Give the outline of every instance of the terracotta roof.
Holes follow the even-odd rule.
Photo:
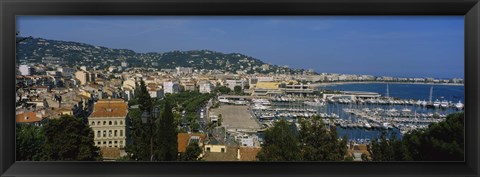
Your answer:
[[[100,99],[94,106],[94,110],[90,117],[126,117],[128,113],[128,104],[122,99]]]
[[[227,146],[226,148],[226,152],[205,152],[205,156],[202,158],[206,161],[237,161],[237,153],[238,147],[234,146]]]
[[[16,115],[16,122],[19,123],[28,123],[39,122],[44,118],[40,117],[37,117],[36,113],[34,112],[27,112],[20,114]]]
[[[260,147],[245,147],[243,146],[239,148],[240,161],[257,161],[257,159],[256,157],[258,153],[261,149]]]
[[[186,133],[179,133],[177,136],[178,150],[179,154],[181,152],[185,152],[188,145],[189,141],[192,136],[199,136],[200,138],[200,144],[203,144],[207,136],[206,134],[194,133],[190,134]]]
[[[102,157],[106,159],[116,159],[120,158],[120,149],[118,148],[106,147],[102,147],[100,148]]]

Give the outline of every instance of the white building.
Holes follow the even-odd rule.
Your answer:
[[[179,83],[177,82],[164,82],[163,85],[164,90],[164,94],[170,93],[171,94],[179,93],[180,89]]]
[[[128,67],[128,63],[126,62],[121,62],[121,67],[125,67],[124,68]]]
[[[193,71],[194,70],[190,67],[176,67],[176,73],[179,74],[191,74]]]
[[[92,129],[94,133],[94,142],[96,146],[103,148],[103,147],[116,148],[124,148],[126,144],[127,139],[126,124],[126,120],[128,113],[128,104],[124,100],[120,99],[102,99],[95,103],[93,113],[89,116],[88,120],[89,124]]]
[[[32,75],[33,73],[34,68],[33,70],[33,68],[27,65],[20,65],[19,68],[20,73],[21,71],[21,75]]]
[[[205,81],[203,81],[199,83],[199,92],[202,93],[209,93],[213,92],[214,88],[213,84],[209,83],[211,82]]]
[[[226,80],[225,82],[227,87],[228,87],[232,90],[234,90],[235,86],[239,86],[243,89],[245,87],[246,83],[246,81],[242,79],[238,79],[240,80]]]

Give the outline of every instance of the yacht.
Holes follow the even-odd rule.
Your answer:
[[[464,108],[464,104],[460,101],[459,102],[455,104],[455,107],[460,110],[462,110]]]
[[[440,106],[441,102],[437,99],[434,103],[433,101],[433,105],[436,109],[437,108]]]
[[[440,105],[442,108],[448,108],[449,104],[448,101],[444,100],[443,100]]]

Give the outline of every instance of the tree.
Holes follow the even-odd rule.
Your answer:
[[[176,161],[178,154],[177,135],[177,131],[173,113],[172,112],[172,108],[170,100],[166,100],[164,105],[164,109],[162,113],[161,117],[157,122],[157,135],[158,139],[157,154],[157,159],[163,161]]]
[[[128,115],[129,124],[131,125],[131,128],[129,132],[131,137],[132,143],[127,145],[126,147],[127,157],[129,157],[129,160],[134,160],[149,161],[150,159],[150,142],[147,138],[147,133],[141,119],[142,111],[139,109],[130,109]]]
[[[231,92],[231,89],[225,86],[219,86],[221,87],[217,87],[215,90],[215,92],[217,92],[223,94],[227,94]]]
[[[460,161],[464,160],[464,113],[457,113],[448,115],[445,121],[437,123],[430,124],[428,128],[419,130],[415,130],[404,135],[401,141],[394,137],[387,140],[383,135],[379,141],[373,141],[372,143],[368,148],[371,155],[371,159],[374,161],[399,161],[403,160],[410,161]]]
[[[45,139],[44,135],[40,127],[35,126],[31,124],[22,124],[16,126],[16,161],[38,161],[43,159],[44,155],[43,151]]]
[[[445,121],[431,124],[427,129],[423,130],[414,131],[404,136],[403,141],[405,152],[404,156],[409,160],[438,161],[464,161],[464,140],[465,136],[464,131],[464,113],[462,112],[448,115]]]
[[[140,104],[140,108],[142,111],[142,112],[146,111],[150,113],[151,113],[152,109],[152,100],[145,85],[145,82],[141,78],[139,91],[138,98],[138,103]]]
[[[308,120],[304,119],[300,121],[301,128],[299,132],[299,138],[301,146],[302,158],[305,161],[340,161],[344,160],[347,151],[346,142],[347,137],[343,137],[342,140],[338,140],[338,134],[336,130],[336,127],[332,126],[326,127],[322,120],[319,116],[315,116]]]
[[[362,157],[362,160],[369,161],[398,161],[403,160],[402,144],[400,140],[397,139],[395,135],[394,135],[389,139],[387,139],[386,133],[384,130],[381,135],[380,139],[374,139],[370,145],[367,145],[367,149],[370,153],[370,157],[365,157],[367,156]]]
[[[80,119],[67,115],[63,115],[58,119],[53,119],[44,125],[45,141],[44,151],[46,160],[81,161],[86,161],[101,160],[100,149],[94,145],[94,134],[91,128],[85,123]]]
[[[240,86],[235,86],[234,89],[235,94],[237,95],[241,95],[242,93],[242,87]]]
[[[275,123],[274,127],[271,128],[265,131],[265,140],[260,151],[256,157],[261,161],[296,161],[301,159],[301,155],[300,151],[299,142],[296,137],[294,133],[285,120],[280,121]]]
[[[201,160],[201,157],[199,157],[202,152],[202,150],[197,142],[193,142],[189,144],[186,149],[186,152],[182,153],[180,156],[180,160],[185,161],[196,161]]]

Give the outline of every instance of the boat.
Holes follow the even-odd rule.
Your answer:
[[[439,108],[441,103],[438,99],[434,102],[433,101],[433,105],[435,108]]]
[[[313,100],[315,101],[305,101],[304,104],[311,106],[316,106],[320,107],[321,106],[325,106],[325,102],[323,102],[317,99]]]
[[[464,108],[464,104],[460,101],[459,102],[455,104],[455,106],[458,110],[462,110]]]
[[[369,123],[365,123],[364,126],[364,127],[368,129],[372,128],[372,127]]]
[[[421,103],[422,106],[425,107],[427,106],[427,103],[424,99]]]
[[[388,129],[392,127],[391,126],[390,123],[386,122],[382,124],[382,128],[384,129]]]
[[[440,106],[443,108],[448,108],[449,104],[448,101],[444,100],[440,103]]]

